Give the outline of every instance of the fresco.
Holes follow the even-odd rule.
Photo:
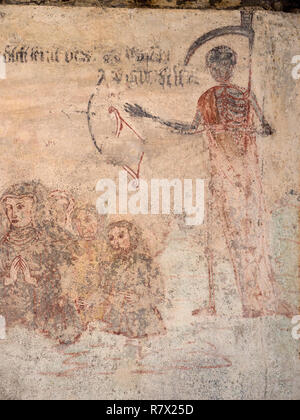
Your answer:
[[[1,227],[0,254],[0,315],[5,319],[6,337],[0,340],[0,398],[45,399],[123,398],[296,399],[299,394],[295,374],[298,364],[298,342],[292,336],[292,319],[299,314],[299,167],[298,138],[299,104],[297,81],[292,78],[292,57],[297,54],[296,46],[291,52],[290,39],[299,38],[299,17],[269,14],[265,12],[140,11],[84,9],[22,8],[22,22],[17,16],[19,8],[3,6],[0,52],[4,57],[7,77],[2,80],[0,149],[2,154],[0,203]],[[174,181],[169,214],[163,207],[155,214],[146,211],[151,201],[135,214],[125,211],[121,195],[117,194],[120,211],[113,214],[99,214],[99,180],[108,180],[121,191],[120,171],[127,176],[129,201],[139,208],[146,181],[150,185],[153,179]],[[192,225],[187,224],[187,214],[176,211],[176,185],[201,178],[206,186],[204,223]]]

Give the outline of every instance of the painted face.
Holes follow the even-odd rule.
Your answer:
[[[92,214],[86,211],[83,210],[78,213],[75,223],[78,233],[82,239],[89,241],[94,240],[96,239],[98,230],[98,221],[95,215]]]
[[[109,232],[108,239],[109,237],[109,242],[113,249],[116,250],[125,252],[130,250],[131,245],[130,236],[127,228],[125,227],[119,227],[117,226],[110,230]]]
[[[33,207],[34,201],[32,197],[28,197],[10,197],[6,199],[4,203],[5,205],[5,210],[6,214],[11,226],[18,228],[26,227],[32,224],[32,217]]]
[[[222,61],[216,62],[211,63],[209,68],[212,76],[218,83],[224,83],[229,81],[233,76],[234,70],[234,66],[226,60]]]
[[[50,203],[50,213],[53,219],[59,226],[64,227],[66,223],[67,219],[66,211],[67,211],[69,204],[69,202],[67,198],[62,197],[57,199],[52,199]]]

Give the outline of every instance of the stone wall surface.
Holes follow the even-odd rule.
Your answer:
[[[95,7],[52,7],[1,5],[0,10],[0,308],[0,400],[29,399],[281,399],[296,400],[300,399],[299,318],[292,318],[299,313],[300,211],[299,166],[300,76],[300,15],[266,11],[114,9]],[[164,189],[165,204],[160,209],[157,181],[173,180],[174,196],[168,204],[168,184]],[[222,2],[236,7],[247,2]],[[221,2],[210,2],[220,8]]]
[[[0,4],[17,4],[22,5],[26,4],[39,5],[64,6],[87,6],[110,7],[125,7],[130,8],[134,7],[159,8],[176,8],[213,9],[234,9],[246,7],[249,7],[266,10],[293,12],[299,11],[300,7],[298,0],[1,0]]]

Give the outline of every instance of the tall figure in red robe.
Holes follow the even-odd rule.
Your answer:
[[[238,56],[229,46],[220,46],[211,50],[206,57],[207,66],[217,85],[204,93],[199,99],[195,117],[191,125],[166,121],[150,114],[137,105],[126,105],[126,110],[132,115],[149,118],[184,134],[195,134],[203,131],[207,133],[211,167],[211,177],[210,188],[212,205],[209,210],[209,231],[212,227],[211,220],[219,220],[228,249],[236,283],[242,305],[244,317],[257,317],[277,314],[291,316],[291,308],[281,300],[279,288],[275,281],[269,254],[266,227],[266,214],[256,139],[257,131],[254,120],[258,120],[261,127],[260,135],[267,136],[272,135],[272,129],[265,119],[254,95],[247,89],[236,86],[231,83]],[[211,236],[208,251],[210,291],[209,307],[202,310],[196,310],[193,314],[216,314],[214,290],[214,257],[211,245],[213,240]],[[213,236],[213,230],[208,233]]]

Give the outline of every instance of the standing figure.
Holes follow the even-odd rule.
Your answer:
[[[68,193],[64,191],[57,190],[51,192],[49,196],[49,201],[50,213],[53,224],[54,223],[59,227],[73,233],[72,228],[72,224],[71,219],[72,215],[75,205],[75,201]]]
[[[64,240],[62,244],[57,237],[53,240],[47,220],[46,204],[47,198],[47,192],[39,182],[29,182],[15,185],[7,189],[0,200],[9,223],[9,229],[0,241],[0,312],[6,319],[8,327],[19,324],[23,324],[30,328],[36,329],[48,336],[57,340],[62,343],[72,343],[81,333],[81,322],[74,306],[63,296],[61,286],[61,278],[59,268],[62,263],[71,264],[73,257],[69,250],[69,244]]]
[[[86,324],[97,320],[101,320],[103,316],[103,307],[98,301],[93,303],[93,298],[95,294],[99,295],[99,267],[102,263],[106,245],[102,235],[105,228],[105,217],[98,215],[95,206],[86,205],[75,209],[72,215],[72,220],[73,228],[78,237],[79,255],[72,269],[72,274],[68,288],[68,294],[75,302],[82,321]]]
[[[210,192],[212,205],[209,210],[209,236],[212,232],[212,220],[219,220],[230,256],[236,284],[242,304],[244,317],[257,317],[276,314],[291,316],[291,308],[280,300],[279,288],[275,281],[268,250],[266,226],[266,214],[256,139],[255,119],[261,126],[260,134],[264,136],[272,136],[273,130],[267,122],[251,90],[235,86],[231,81],[237,61],[237,53],[227,46],[220,46],[211,50],[206,57],[207,66],[217,85],[206,92],[199,99],[195,117],[191,125],[178,122],[165,121],[143,110],[140,106],[127,104],[126,109],[131,115],[150,118],[183,134],[191,135],[207,131],[211,168]],[[207,250],[209,265],[210,300],[208,309],[194,311],[194,315],[201,314],[208,314],[212,315],[216,314],[214,284],[214,256],[211,248],[213,237],[209,237],[209,242]]]
[[[9,226],[8,232],[4,235],[0,241],[0,286],[1,290],[0,299],[0,312],[5,318],[8,327],[18,324],[23,324],[33,327],[35,318],[35,292],[36,280],[33,276],[28,263],[28,248],[36,246],[38,242],[38,234],[32,225],[32,211],[34,204],[34,196],[31,194],[23,194],[18,197],[8,194],[3,196],[2,201]]]
[[[137,227],[126,221],[122,221],[110,224],[107,230],[107,237],[112,255],[111,261],[103,266],[103,273],[101,276],[102,281],[100,286],[104,297],[104,315],[103,320],[107,325],[107,330],[112,333],[124,335],[128,338],[139,339],[164,333],[166,330],[160,313],[157,306],[164,302],[164,292],[161,285],[161,276],[158,268],[150,256],[138,251],[138,246],[142,243],[142,239]]]

